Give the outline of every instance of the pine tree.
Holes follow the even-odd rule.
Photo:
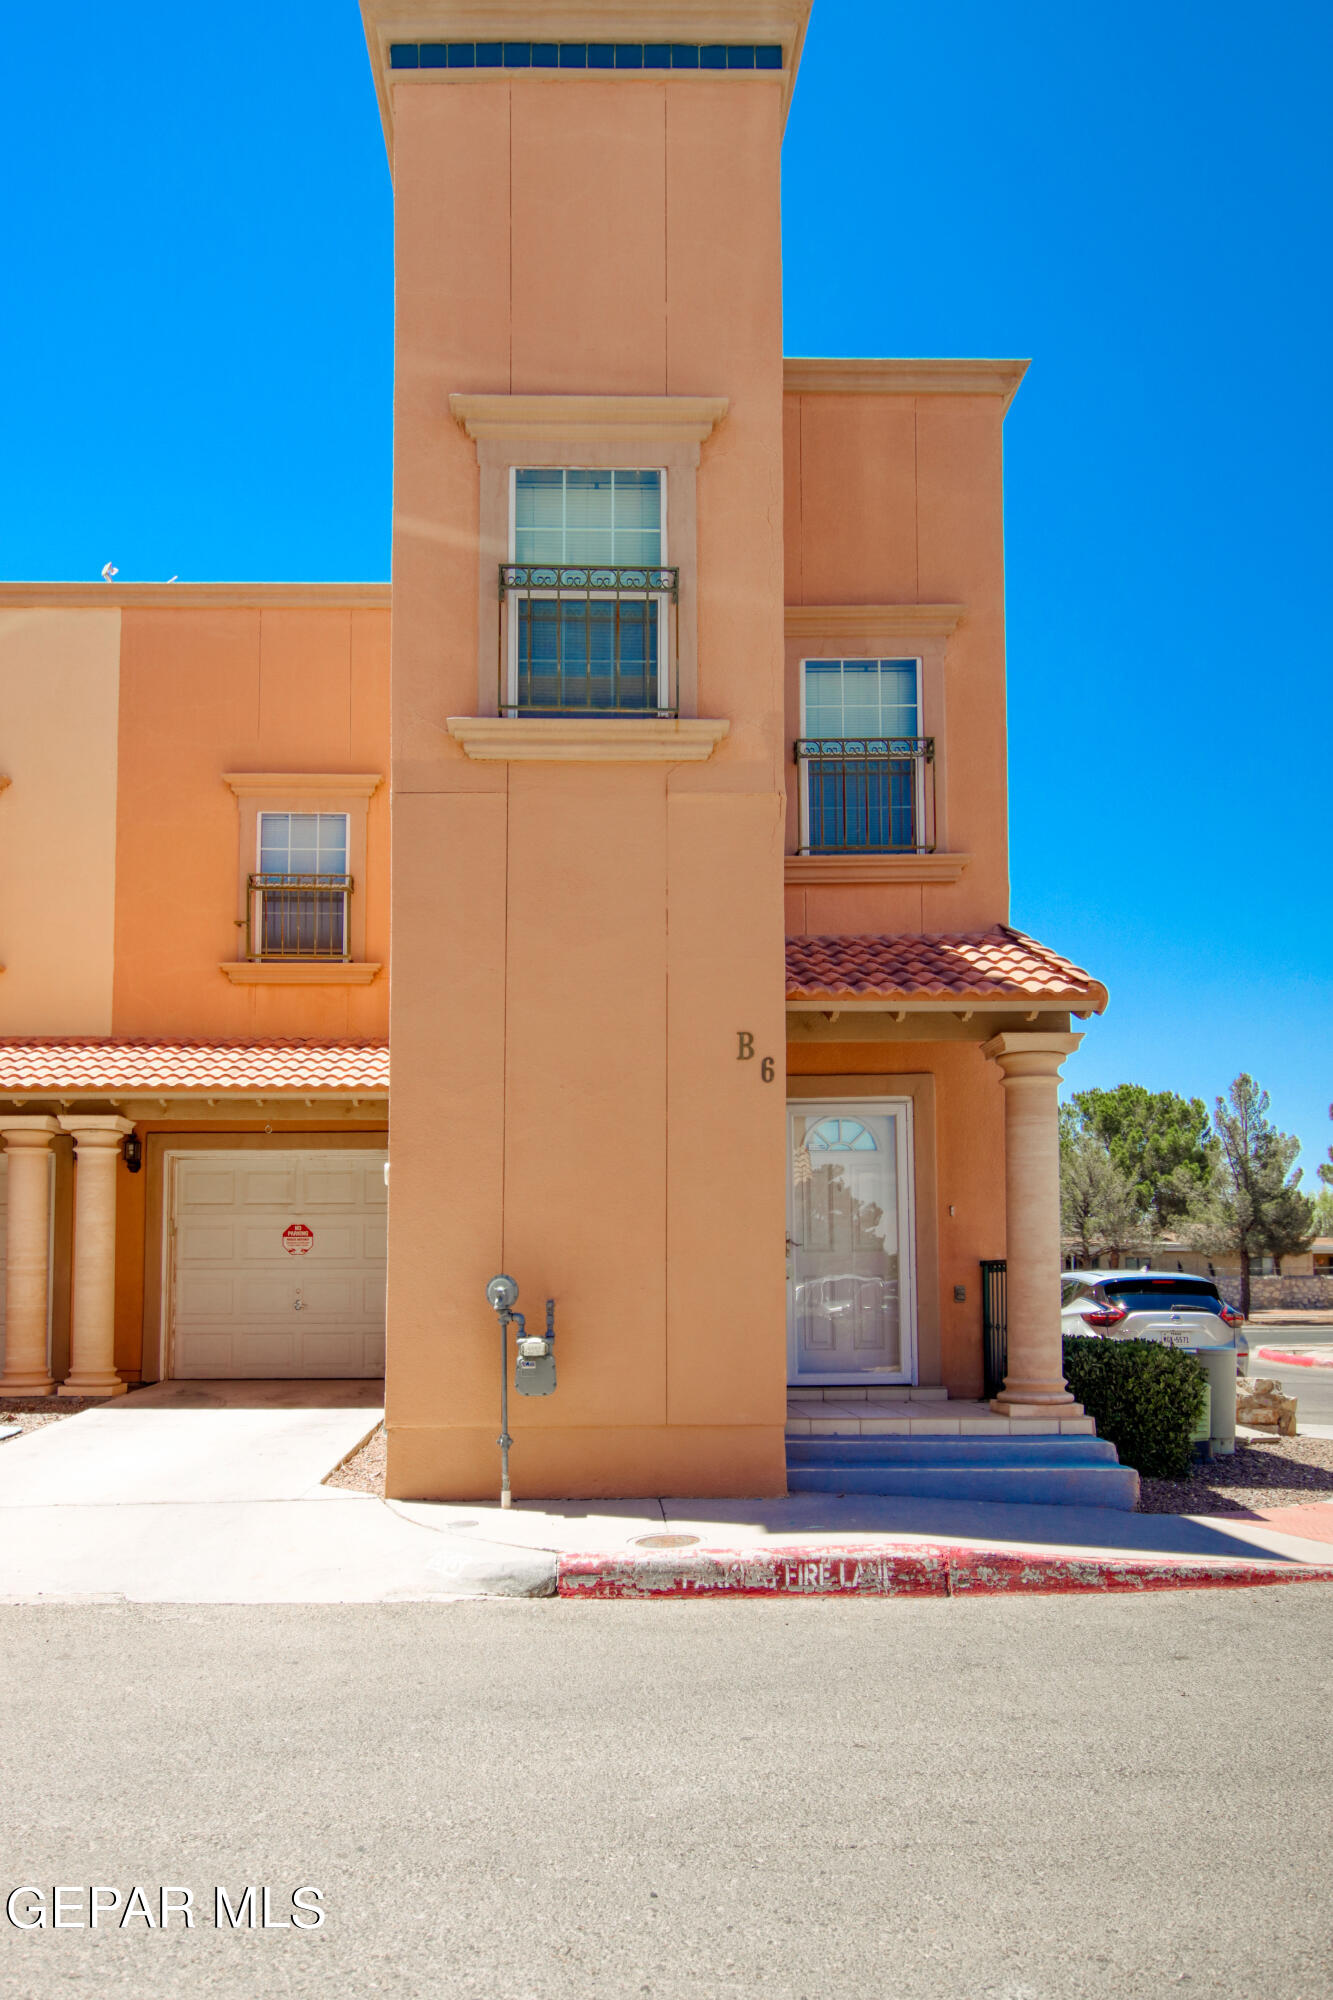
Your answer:
[[[1241,1268],[1241,1311],[1248,1318],[1251,1305],[1251,1261],[1266,1252],[1276,1257],[1308,1247],[1314,1236],[1314,1203],[1298,1189],[1302,1171],[1293,1165],[1301,1147],[1298,1138],[1279,1132],[1267,1116],[1271,1098],[1247,1073],[1239,1075],[1231,1085],[1227,1100],[1215,1100],[1214,1126],[1220,1146],[1220,1163],[1206,1196],[1186,1225],[1187,1234],[1205,1247],[1237,1253]]]
[[[1091,1264],[1101,1249],[1119,1258],[1130,1246],[1152,1235],[1152,1218],[1130,1181],[1118,1166],[1104,1140],[1093,1130],[1081,1127],[1067,1115],[1061,1119],[1061,1234],[1077,1243],[1084,1262]]]

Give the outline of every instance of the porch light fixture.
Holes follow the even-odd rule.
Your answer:
[[[129,1172],[137,1173],[141,1170],[143,1162],[142,1142],[136,1134],[130,1133],[124,1138],[121,1149],[124,1162]]]

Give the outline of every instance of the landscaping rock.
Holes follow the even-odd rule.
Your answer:
[[[1283,1394],[1277,1379],[1260,1377],[1249,1381],[1237,1380],[1236,1423],[1256,1428],[1273,1429],[1281,1436],[1296,1436],[1297,1398]]]

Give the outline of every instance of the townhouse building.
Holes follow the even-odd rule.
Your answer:
[[[395,184],[395,351],[393,584],[1,584],[0,1120],[8,1194],[4,1393],[114,1394],[142,1380],[385,1375],[390,1494],[472,1498],[495,1489],[498,1351],[487,1280],[511,1272],[530,1322],[554,1299],[557,1388],[511,1405],[514,1492],[530,1497],[783,1492],[792,1442],[849,1410],[906,1432],[1086,1434],[1060,1373],[1057,1094],[1060,1069],[1106,989],[1008,921],[1002,438],[1023,362],[783,358],[779,165],[810,0],[363,0],[368,51]],[[1007,1262],[1007,1374],[986,1383],[981,1263]]]

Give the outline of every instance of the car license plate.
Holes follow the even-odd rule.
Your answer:
[[[1155,1330],[1156,1336],[1162,1344],[1183,1348],[1190,1345],[1188,1334],[1183,1330],[1172,1327],[1162,1327]]]

